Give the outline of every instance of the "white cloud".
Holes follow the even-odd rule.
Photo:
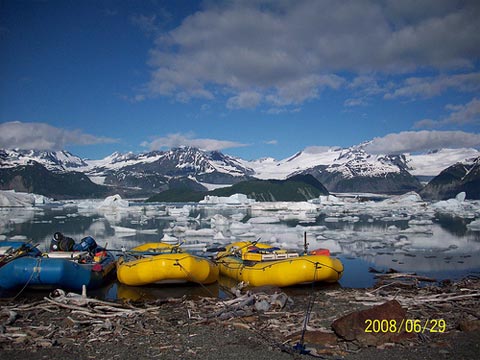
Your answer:
[[[320,154],[334,150],[339,149],[339,147],[337,146],[307,146],[303,151],[304,153],[313,154]]]
[[[272,145],[276,145],[278,144],[278,140],[272,139],[273,140],[264,141],[265,144]]]
[[[169,134],[164,137],[158,137],[149,142],[143,142],[141,145],[148,148],[151,150],[157,150],[165,148],[171,148],[184,146],[188,146],[197,148],[208,151],[221,150],[229,148],[234,148],[247,146],[249,145],[232,141],[204,138],[194,138],[194,134],[186,134],[177,133],[173,134]]]
[[[358,98],[349,98],[351,99],[346,99],[344,102],[344,106],[349,107],[359,106],[363,106],[367,104],[367,103],[364,99]]]
[[[480,89],[480,72],[475,72],[474,73],[447,75],[443,75],[436,77],[423,77],[425,78],[412,77],[405,80],[403,84],[392,92],[388,93],[384,96],[386,99],[390,99],[403,97],[414,98],[430,98],[441,94],[450,89],[465,92],[478,92]]]
[[[469,103],[462,105],[452,105],[450,104],[446,106],[447,111],[451,111],[449,115],[443,118],[437,120],[429,119],[423,119],[415,123],[414,126],[416,128],[433,128],[440,127],[448,125],[455,125],[459,126],[473,123],[480,124],[480,99],[474,98]]]
[[[226,104],[227,108],[232,109],[251,108],[255,108],[260,102],[262,96],[256,92],[249,91],[245,92],[242,92],[235,96],[229,98]]]
[[[118,139],[104,137],[100,137],[84,133],[80,130],[68,130],[55,127],[45,123],[31,123],[15,121],[16,122],[8,122],[0,124],[0,148],[14,148],[40,150],[62,150],[68,145],[91,145],[105,143],[111,143],[118,142]]]
[[[375,137],[370,144],[366,145],[365,150],[370,153],[375,154],[395,154],[412,152],[423,151],[441,148],[453,148],[476,147],[480,147],[480,134],[470,133],[459,131],[409,131],[389,134],[383,137]]]
[[[152,76],[144,91],[149,96],[169,96],[184,101],[194,98],[212,99],[225,91],[233,93],[227,105],[233,108],[242,108],[241,95],[254,91],[268,104],[280,107],[292,104],[298,105],[319,96],[324,88],[339,89],[346,84],[341,74],[350,73],[395,74],[427,68],[445,70],[474,66],[473,61],[480,56],[480,31],[478,31],[479,3],[474,1],[426,1],[419,5],[402,5],[395,1],[380,2],[372,0],[361,1],[303,0],[289,2],[256,1],[207,2],[203,9],[186,18],[179,26],[158,36],[149,55],[149,63],[152,67]],[[423,91],[409,88],[390,94],[403,97],[402,92]],[[152,19],[145,17],[137,20],[148,28]],[[438,88],[455,85],[436,84]],[[421,84],[405,84],[405,87],[413,86]],[[256,102],[250,99],[249,106]]]

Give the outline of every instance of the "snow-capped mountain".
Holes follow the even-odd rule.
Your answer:
[[[197,190],[209,190],[221,186],[227,186],[253,177],[261,179],[284,179],[299,174],[311,174],[331,192],[373,192],[398,193],[420,189],[421,185],[417,178],[422,175],[432,177],[438,174],[447,167],[465,159],[480,156],[480,151],[473,149],[442,149],[423,154],[383,155],[372,155],[364,150],[368,142],[347,148],[331,147],[309,147],[288,158],[279,161],[271,158],[248,161],[227,155],[217,151],[205,151],[190,147],[175,148],[167,151],[155,151],[139,154],[129,153],[123,154],[116,152],[101,160],[84,160],[65,151],[0,150],[0,169],[8,170],[31,164],[40,164],[50,171],[56,173],[82,172],[94,183],[136,195],[154,193],[173,188],[186,187]]]
[[[422,154],[378,155],[370,154],[364,150],[369,141],[361,144],[347,148],[330,147],[309,147],[286,159],[279,161],[269,158],[244,163],[255,170],[255,177],[265,179],[273,178],[284,179],[295,174],[313,174],[329,191],[338,192],[355,192],[359,191],[372,192],[400,193],[420,189],[422,185],[419,180],[429,180],[451,165],[469,158],[480,156],[480,151],[473,149],[441,149]]]
[[[86,161],[64,150],[60,151],[23,150],[19,149],[0,149],[0,168],[9,168],[23,165],[27,165],[33,162],[39,163],[49,170],[62,172],[67,171],[76,171],[88,166]]]
[[[443,170],[457,163],[480,156],[480,151],[472,148],[445,149],[432,150],[424,154],[405,154],[406,162],[410,173],[415,176],[432,177],[439,175]]]
[[[366,143],[344,149],[326,149],[326,151],[316,148],[299,153],[282,164],[285,167],[298,169],[294,173],[310,174],[319,180],[329,191],[338,192],[367,192],[400,193],[419,189],[421,185],[419,181],[408,172],[405,156],[377,155],[368,154],[364,149]]]
[[[131,153],[123,155],[116,153],[102,160],[89,162],[89,168],[84,170],[95,182],[110,185],[149,188],[158,190],[175,184],[179,178],[184,178],[178,186],[185,186],[187,181],[190,187],[197,183],[197,187],[206,188],[201,184],[232,184],[253,175],[254,171],[235,158],[216,151],[209,152],[190,147],[173,148],[168,151],[157,151],[136,155]]]
[[[388,158],[415,176],[432,178],[448,167],[458,162],[480,156],[480,151],[472,148],[446,149],[433,150],[423,154],[412,154],[408,153],[400,155],[371,155],[363,150],[369,142],[347,148],[331,147],[309,147],[288,158],[278,161],[272,158],[267,158],[251,161],[244,161],[245,165],[255,170],[255,177],[263,179],[273,178],[278,179],[286,178],[292,174],[319,166],[330,167],[330,170],[340,170],[338,165],[342,166],[346,174],[351,173],[365,172],[368,167],[374,172],[385,173],[397,171],[396,166],[390,167]]]

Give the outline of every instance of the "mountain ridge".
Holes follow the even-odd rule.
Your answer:
[[[17,167],[39,163],[52,173],[66,173],[74,171],[85,174],[95,184],[109,187],[110,191],[121,189],[123,194],[139,196],[146,196],[170,189],[186,187],[198,191],[204,191],[227,186],[252,179],[268,180],[272,179],[283,180],[295,175],[312,175],[330,191],[337,192],[378,192],[395,194],[410,191],[418,191],[423,187],[416,177],[422,173],[422,168],[433,177],[436,170],[432,163],[438,160],[442,166],[452,165],[473,155],[480,156],[480,151],[473,149],[441,149],[425,154],[414,155],[410,154],[390,155],[370,154],[364,150],[367,142],[349,148],[329,147],[308,147],[283,160],[266,158],[250,161],[224,154],[219,151],[206,151],[191,147],[181,147],[163,151],[153,151],[139,154],[115,152],[103,159],[97,160],[82,159],[66,151],[47,152],[28,150],[0,150],[0,167],[5,174]],[[444,168],[438,170],[438,175]]]

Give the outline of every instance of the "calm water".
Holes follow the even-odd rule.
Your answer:
[[[32,240],[42,250],[47,250],[53,232],[59,231],[78,240],[87,235],[93,236],[99,244],[113,250],[129,249],[143,243],[177,239],[193,249],[201,249],[226,244],[232,241],[258,239],[279,246],[303,250],[305,232],[310,249],[325,247],[342,260],[346,269],[338,287],[368,287],[374,283],[374,275],[367,270],[371,267],[381,271],[392,268],[402,272],[413,272],[440,280],[446,278],[455,279],[470,275],[480,275],[480,232],[470,230],[467,226],[478,213],[474,212],[466,218],[458,217],[452,214],[442,215],[421,208],[390,206],[379,208],[372,206],[364,208],[358,205],[349,205],[324,208],[316,211],[269,205],[265,209],[261,206],[219,206],[191,204],[154,204],[130,203],[129,208],[111,209],[99,209],[99,202],[88,201],[84,202],[61,203],[33,208],[0,208],[0,240]],[[223,288],[235,285],[226,278],[219,283],[208,287],[183,285],[158,285],[137,288],[122,285],[114,281],[101,289],[89,294],[112,300],[121,298],[135,300],[187,295],[224,296]]]

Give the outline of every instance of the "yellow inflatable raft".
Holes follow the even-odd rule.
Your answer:
[[[237,242],[227,246],[225,251],[219,252],[217,256],[217,262],[220,268],[220,273],[224,275],[240,281],[248,282],[250,286],[259,286],[270,285],[282,287],[306,283],[319,282],[335,282],[339,280],[343,273],[343,265],[338,259],[325,255],[300,255],[295,252],[291,252],[273,247],[267,244],[247,242]]]
[[[219,271],[218,266],[213,262],[205,258],[182,252],[179,247],[164,243],[148,243],[132,249],[128,256],[124,256],[120,257],[117,263],[117,276],[120,283],[135,286],[158,283],[195,282],[193,283],[209,284],[218,281]]]

